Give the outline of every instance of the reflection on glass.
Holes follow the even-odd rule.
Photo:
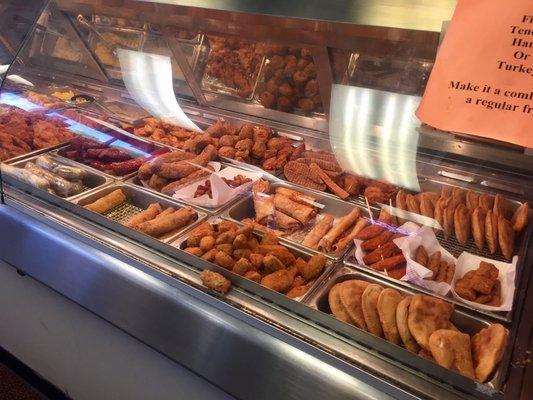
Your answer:
[[[373,179],[379,180],[416,191],[420,191],[416,168],[416,155],[418,139],[417,127],[419,123],[413,114],[420,100],[416,97],[385,92],[342,85],[333,85],[332,92],[330,123],[330,143],[337,159],[344,170]],[[374,106],[378,104],[386,104],[382,109]]]
[[[171,64],[170,57],[122,49],[118,49],[118,54],[121,67],[123,80],[128,91],[132,97],[138,104],[155,117],[178,126],[197,132],[202,132],[202,130],[188,118],[181,108],[176,100],[173,90],[173,85]]]

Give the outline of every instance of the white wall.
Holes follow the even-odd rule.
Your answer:
[[[0,345],[46,379],[75,399],[121,400],[154,399],[234,399],[188,370],[173,362],[118,329],[29,277],[20,277],[12,267],[0,261]]]

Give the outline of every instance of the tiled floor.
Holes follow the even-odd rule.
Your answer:
[[[32,370],[6,351],[0,347],[0,400],[69,400],[62,392],[40,377]]]

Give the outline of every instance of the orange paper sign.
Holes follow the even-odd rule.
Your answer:
[[[424,95],[416,114],[421,121],[442,130],[460,132],[504,141],[527,147],[533,148],[533,0],[459,0],[451,22],[438,54]]]

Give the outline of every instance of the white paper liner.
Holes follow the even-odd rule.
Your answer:
[[[432,229],[428,227],[424,227],[420,228],[417,224],[411,222],[407,222],[397,229],[402,232],[411,233],[404,237],[394,239],[394,243],[401,249],[403,254],[406,259],[406,273],[400,280],[409,282],[443,296],[447,295],[451,289],[450,285],[444,282],[436,282],[424,279],[432,276],[432,272],[413,260],[414,253],[418,246],[423,245],[430,256],[436,251],[440,251],[444,261],[456,264],[457,260],[446,250],[440,245]],[[355,257],[359,264],[371,268],[364,263],[363,258],[366,254],[361,248],[362,240],[354,239],[355,247]]]
[[[445,282],[436,282],[433,280],[423,278],[432,278],[432,271],[418,263],[414,260],[416,249],[421,245],[425,248],[429,256],[438,251],[441,251],[441,260],[457,265],[457,259],[449,252],[441,246],[434,232],[430,227],[424,226],[420,228],[415,224],[411,222],[406,222],[401,228],[415,233],[415,235],[395,239],[394,241],[401,250],[406,259],[406,275],[400,279],[409,282],[443,296],[446,296],[450,291],[451,285]],[[455,270],[454,277],[457,272]]]
[[[466,304],[475,309],[490,311],[508,311],[512,310],[513,299],[515,290],[515,285],[516,265],[518,257],[514,256],[511,263],[502,262],[474,255],[470,253],[463,252],[458,258],[451,291],[454,298]],[[481,261],[484,261],[493,264],[499,271],[499,277],[501,284],[501,305],[497,307],[478,303],[467,300],[458,295],[454,290],[456,281],[463,277],[469,271],[477,269]]]
[[[217,208],[226,204],[230,201],[241,195],[249,190],[254,182],[262,177],[262,173],[247,171],[232,167],[226,167],[220,170],[220,163],[208,163],[214,167],[215,172],[210,175],[192,183],[176,191],[172,197],[176,199],[181,200],[194,205],[207,208]],[[232,188],[224,182],[222,178],[232,179],[237,175],[247,176],[251,181],[235,188]],[[211,185],[212,199],[206,194],[194,199],[194,194],[198,186],[206,181],[204,180],[209,180]],[[217,167],[211,164],[219,164]]]

